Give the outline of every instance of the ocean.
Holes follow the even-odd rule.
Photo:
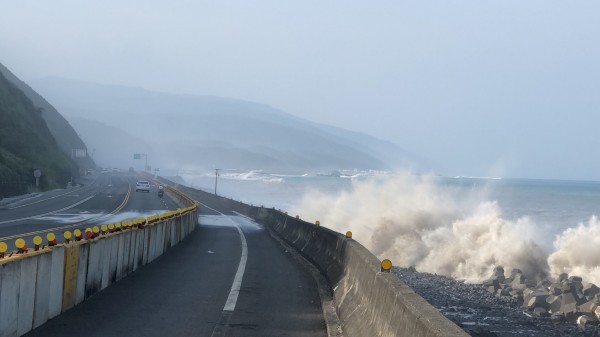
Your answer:
[[[556,275],[563,272],[584,277],[584,281],[600,284],[600,224],[595,217],[600,211],[600,182],[462,177],[444,177],[432,175],[418,175],[407,172],[338,172],[328,175],[283,175],[259,171],[241,172],[234,170],[222,170],[217,178],[217,194],[250,204],[277,208],[311,222],[319,220],[322,225],[344,233],[351,229],[355,238],[380,258],[390,258],[398,266],[415,266],[418,270],[441,274],[471,282],[479,282],[487,278],[494,266],[501,265],[509,272],[512,268],[522,269],[532,277],[539,274]],[[180,175],[188,185],[215,193],[215,172],[187,172]]]

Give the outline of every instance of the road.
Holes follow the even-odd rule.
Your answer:
[[[287,250],[273,239],[263,226],[202,199],[197,199],[200,205],[199,227],[187,239],[151,263],[72,309],[30,332],[25,336],[129,336],[205,336],[209,337],[226,336],[327,336],[317,285],[309,272],[298,262],[296,253]]]
[[[14,240],[21,237],[25,239],[29,247],[33,247],[32,237],[39,234],[45,240],[46,233],[53,232],[59,241],[63,240],[62,233],[67,230],[73,230],[77,228],[83,230],[87,227],[117,222],[142,216],[149,216],[163,211],[176,209],[177,205],[169,198],[158,198],[156,186],[152,187],[150,193],[141,192],[135,193],[135,182],[141,178],[135,174],[123,173],[108,173],[99,175],[89,180],[87,184],[64,190],[57,190],[38,194],[0,208],[0,240],[8,244],[10,250],[14,250]]]

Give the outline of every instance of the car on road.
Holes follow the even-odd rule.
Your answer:
[[[150,191],[150,182],[141,180],[136,183],[136,192],[141,191],[151,192]]]

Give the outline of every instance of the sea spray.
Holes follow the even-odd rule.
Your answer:
[[[519,268],[531,276],[548,271],[545,252],[531,239],[536,225],[525,217],[514,222],[503,219],[499,207],[495,202],[481,201],[481,191],[474,191],[469,195],[460,194],[450,187],[440,185],[437,177],[430,175],[414,175],[406,172],[380,179],[354,180],[352,191],[330,195],[315,190],[306,194],[300,203],[299,210],[307,218],[321,219],[322,224],[340,232],[353,231],[354,237],[379,257],[391,258],[398,266],[415,266],[418,270],[446,275],[471,282],[479,282],[487,278],[494,266],[501,265],[508,269]]]
[[[551,274],[555,276],[564,273],[581,276],[585,281],[600,285],[600,222],[596,216],[592,216],[587,224],[580,223],[577,227],[566,229],[564,232],[557,236],[554,242],[555,250],[548,258]]]

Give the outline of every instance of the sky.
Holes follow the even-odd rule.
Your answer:
[[[190,1],[108,0],[66,1],[0,0],[0,61],[24,81],[49,76],[140,87],[158,91],[228,97],[264,103],[309,120],[362,132],[393,142],[407,150],[433,160],[443,166],[443,174],[454,175],[600,180],[599,136],[600,118],[600,26],[598,1],[507,0],[503,1],[399,1],[312,1]]]

